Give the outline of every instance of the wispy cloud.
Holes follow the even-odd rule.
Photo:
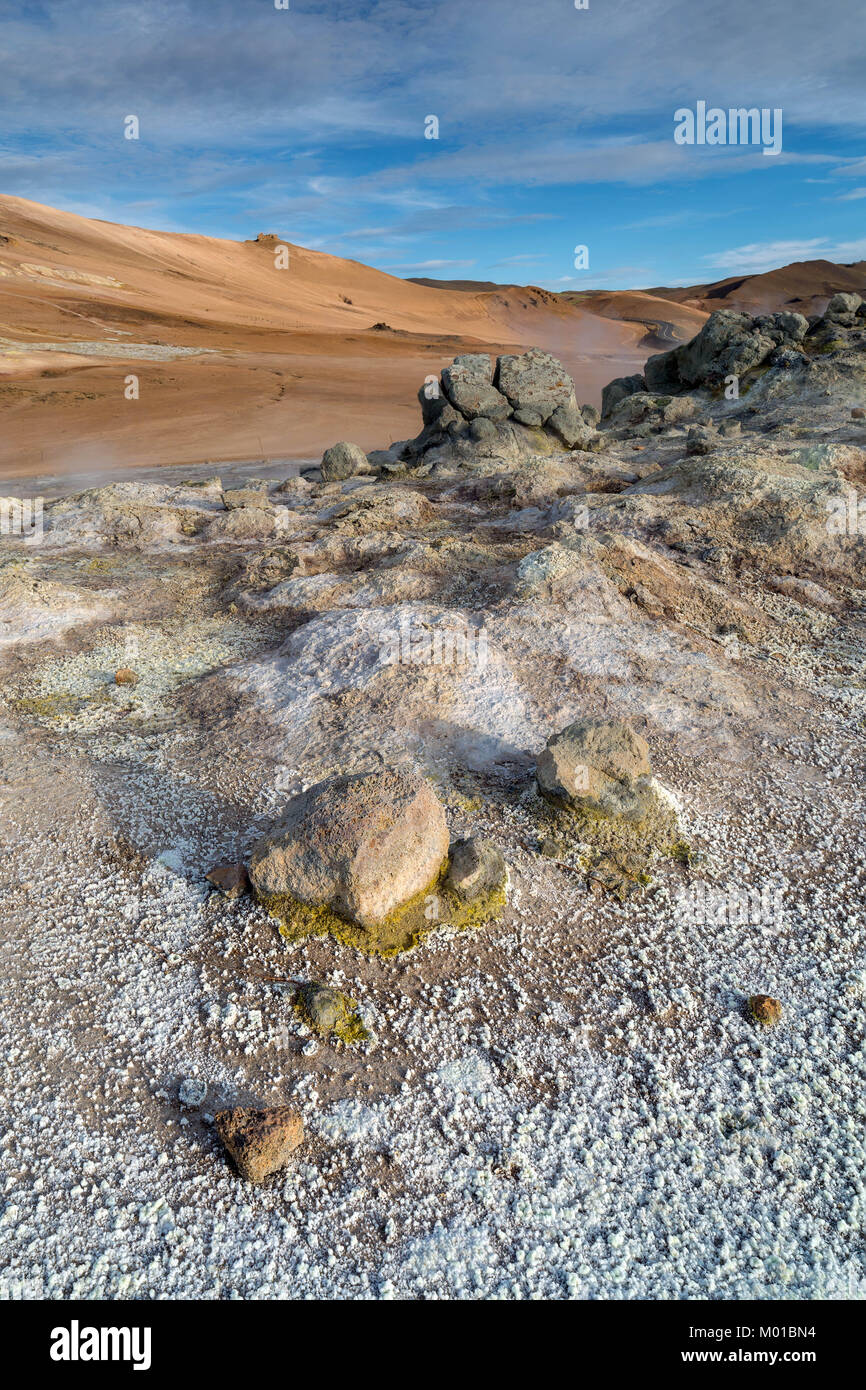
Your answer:
[[[819,259],[848,263],[866,259],[866,237],[844,242],[829,242],[820,238],[804,240],[782,240],[751,244],[707,255],[703,259],[707,265],[723,272],[760,273],[794,262]]]
[[[700,225],[724,217],[732,222],[731,243],[771,242],[784,207],[797,213],[791,238],[844,240],[854,229],[815,227],[801,184],[810,176],[860,181],[823,208],[841,224],[866,175],[862,73],[866,64],[866,28],[851,23],[851,0],[823,0],[820,6],[777,0],[728,0],[724,8],[695,7],[692,0],[606,0],[581,13],[565,0],[438,1],[434,9],[411,0],[294,0],[286,11],[265,0],[79,0],[75,6],[24,0],[4,20],[0,67],[0,173],[9,192],[126,222],[145,207],[153,225],[246,236],[267,226],[298,242],[413,266],[471,258],[489,278],[495,266],[546,264],[552,281],[570,270],[569,245],[590,239],[615,261],[629,257],[636,232],[652,279],[672,281],[687,256],[697,272],[706,263]],[[769,161],[754,147],[681,147],[673,142],[673,112],[699,99],[718,104],[782,107],[785,137],[782,155]],[[123,140],[123,120],[130,113],[141,119],[140,141]],[[425,139],[426,117],[439,118],[439,140]]]
[[[404,271],[409,270],[436,270],[448,268],[470,268],[476,263],[472,260],[444,259],[433,259],[425,261],[383,265],[383,269]]]

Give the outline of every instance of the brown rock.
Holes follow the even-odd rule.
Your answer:
[[[771,996],[763,994],[758,994],[750,997],[748,1001],[748,1011],[753,1020],[765,1027],[772,1027],[780,1021],[782,1014],[782,1007],[780,1001]]]
[[[285,1166],[291,1155],[304,1139],[301,1117],[288,1106],[279,1106],[263,1110],[241,1107],[221,1111],[215,1118],[217,1132],[242,1177],[257,1184]]]
[[[854,419],[862,419],[866,418],[866,410],[862,407],[856,407],[851,409],[851,417]]]
[[[135,672],[128,668],[120,668],[115,675],[115,684],[121,686],[134,686],[138,683],[139,677]]]
[[[366,927],[375,925],[432,883],[449,850],[449,835],[442,805],[430,785],[418,775],[403,769],[389,768],[371,773],[336,777],[312,787],[288,803],[281,821],[252,850],[249,875],[256,893],[267,901],[285,895],[310,906],[325,905],[344,919]]]
[[[249,880],[245,866],[240,863],[218,864],[207,873],[206,879],[225,896],[230,899],[236,899],[249,889]]]
[[[542,795],[575,807],[584,806],[607,815],[629,814],[640,808],[645,798],[642,794],[651,777],[647,742],[624,722],[588,718],[576,721],[550,739],[537,761],[536,778]]]

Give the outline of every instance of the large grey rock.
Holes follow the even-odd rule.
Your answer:
[[[442,387],[449,401],[468,421],[481,416],[492,420],[505,419],[510,415],[511,411],[508,401],[492,384],[493,370],[490,358],[483,354],[465,354],[456,358],[450,367],[445,368],[442,373]]]
[[[581,412],[575,404],[559,405],[547,422],[546,428],[569,449],[587,447],[596,439],[596,431],[588,425]]]
[[[330,448],[323,455],[321,466],[322,476],[325,482],[342,481],[358,473],[367,471],[369,466],[366,454],[358,445],[342,440]]]
[[[644,364],[645,391],[667,394],[673,394],[687,388],[679,373],[679,348],[650,356]]]
[[[664,353],[651,356],[646,362],[644,372],[648,389],[672,394],[699,385],[718,386],[729,376],[740,376],[763,363],[776,348],[801,342],[808,329],[808,321],[800,314],[784,312],[754,318],[748,314],[722,309],[712,314],[690,342]]]
[[[830,300],[825,311],[824,318],[832,322],[840,323],[846,326],[853,326],[857,315],[864,301],[857,293],[837,293]]]
[[[622,399],[630,395],[647,390],[647,381],[641,373],[614,379],[603,388],[601,416],[603,420],[608,418]]]
[[[462,418],[449,401],[441,387],[430,382],[425,384],[419,389],[418,396],[422,411],[422,419],[425,426],[432,426],[436,425],[443,430],[453,421],[457,421]]]
[[[643,811],[651,778],[648,745],[625,722],[587,718],[577,721],[552,737],[537,761],[536,776],[538,786],[543,795],[572,807],[590,810],[609,816],[635,816]]]
[[[366,927],[375,925],[430,884],[448,853],[449,835],[442,806],[429,784],[416,774],[399,769],[385,769],[374,773],[336,777],[313,787],[289,803],[279,824],[253,848],[249,872],[254,889],[264,900],[285,895],[307,905],[325,905],[345,919]]]
[[[787,347],[801,343],[808,331],[809,323],[807,317],[795,312],[784,311],[757,317],[754,321],[755,328],[763,335],[770,338],[777,347]]]
[[[756,330],[751,315],[722,310],[711,315],[695,338],[678,350],[678,368],[681,379],[688,385],[720,382],[726,375],[741,375],[762,362],[776,344],[771,337]]]
[[[549,354],[534,348],[521,355],[505,355],[498,358],[495,383],[516,411],[531,411],[536,413],[544,424],[560,406],[576,405],[576,401],[573,382],[560,362]]]

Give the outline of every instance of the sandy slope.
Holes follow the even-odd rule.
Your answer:
[[[552,296],[520,290],[468,293],[419,286],[365,266],[266,237],[246,243],[151,231],[90,220],[13,197],[1,197],[0,206],[0,400],[3,410],[0,467],[6,477],[141,464],[316,454],[342,436],[373,448],[415,434],[420,426],[416,389],[462,349],[544,346],[562,355],[584,400],[597,400],[607,379],[637,368],[645,354],[642,325],[607,321]],[[123,383],[130,372],[139,377],[139,400],[125,400]],[[289,246],[289,268],[274,265],[277,245]]]

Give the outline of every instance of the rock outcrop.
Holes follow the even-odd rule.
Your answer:
[[[597,414],[592,407],[578,407],[573,381],[557,359],[535,347],[524,354],[506,354],[493,361],[487,354],[463,354],[442,372],[440,380],[429,379],[419,392],[424,428],[416,438],[403,446],[395,463],[412,468],[450,466],[476,469],[480,460],[497,460],[511,465],[540,454],[570,450],[590,450],[598,447]]]
[[[645,365],[644,374],[648,390],[673,394],[699,386],[717,387],[733,376],[740,377],[761,365],[779,348],[796,346],[802,342],[809,328],[808,319],[796,313],[778,313],[755,317],[727,309],[711,314],[697,335],[689,342],[667,352],[650,356]]]

